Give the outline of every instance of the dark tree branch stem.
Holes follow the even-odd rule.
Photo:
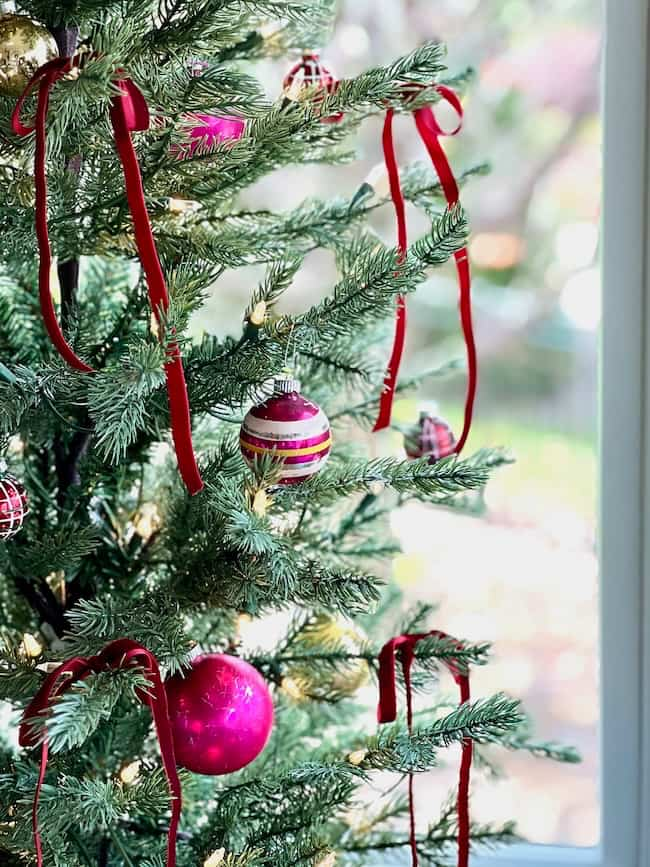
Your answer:
[[[23,577],[16,577],[15,582],[18,592],[23,596],[38,615],[53,628],[57,635],[61,637],[66,629],[65,612],[45,580],[33,583]]]
[[[108,867],[109,861],[109,857],[111,841],[109,837],[104,837],[100,844],[98,858],[98,867]]]

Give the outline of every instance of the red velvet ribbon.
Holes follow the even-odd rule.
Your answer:
[[[73,58],[57,58],[40,67],[32,77],[16,105],[12,117],[12,128],[17,135],[25,136],[35,131],[35,181],[36,199],[35,218],[39,257],[39,300],[46,329],[54,346],[67,363],[76,370],[88,373],[94,371],[74,351],[65,339],[57,317],[51,293],[50,278],[52,258],[47,219],[46,126],[50,92],[55,82],[82,63],[85,56],[76,54]],[[144,97],[130,78],[118,78],[116,83],[120,93],[112,98],[110,116],[118,154],[122,165],[129,207],[132,214],[136,244],[147,282],[150,304],[159,324],[169,307],[169,296],[153,236],[145,201],[141,175],[131,136],[131,131],[146,130],[149,125],[149,113]],[[172,433],[180,474],[190,493],[197,494],[203,486],[193,447],[189,401],[180,351],[177,343],[173,340],[168,346],[165,368]],[[20,117],[25,100],[38,85],[37,111],[33,127],[23,124]]]
[[[20,746],[32,748],[38,745],[39,735],[33,724],[38,718],[42,719],[54,702],[77,682],[94,673],[109,670],[137,666],[142,668],[145,676],[151,684],[151,691],[137,690],[139,701],[150,706],[171,797],[171,816],[168,834],[167,855],[167,867],[176,867],[176,841],[182,806],[181,786],[177,771],[165,689],[156,658],[149,650],[131,639],[119,639],[108,644],[99,655],[88,657],[74,657],[64,663],[48,676],[22,716],[19,732]],[[38,822],[38,806],[47,768],[49,750],[46,733],[42,740],[40,766],[32,810],[32,827],[38,867],[43,867],[43,854]]]
[[[439,94],[458,114],[459,122],[456,128],[448,132],[443,131],[430,107],[418,108],[414,113],[416,128],[428,152],[441,184],[448,206],[453,207],[459,200],[459,189],[452,170],[441,143],[442,136],[457,134],[461,128],[463,113],[462,106],[456,92],[441,84],[436,89]],[[467,354],[468,376],[463,429],[455,448],[455,453],[461,453],[470,431],[477,384],[477,357],[472,322],[471,295],[471,278],[467,248],[463,248],[454,254],[459,288],[459,303],[461,322]],[[394,397],[405,340],[406,326],[406,309],[404,295],[399,295],[397,301],[395,332],[393,346],[384,381],[384,387],[380,398],[379,413],[373,431],[382,430],[390,424]],[[407,237],[405,205],[400,183],[399,170],[395,154],[393,135],[393,109],[386,112],[382,141],[391,194],[397,218],[399,263],[403,261],[407,248]]]
[[[415,648],[419,641],[430,637],[456,641],[442,631],[434,630],[426,633],[400,635],[388,641],[381,650],[379,657],[379,692],[378,719],[379,723],[393,722],[397,716],[396,655],[399,650],[407,700],[407,722],[409,733],[413,727],[413,703],[411,670],[415,655]],[[469,789],[473,747],[471,739],[463,739],[457,799],[458,843],[458,867],[468,867],[470,847]],[[469,675],[458,661],[452,658],[444,661],[459,688],[461,705],[470,700],[470,686]],[[419,861],[417,849],[414,797],[414,775],[410,772],[408,786],[410,830],[409,837],[413,867],[417,867]],[[454,642],[460,647],[460,642]]]

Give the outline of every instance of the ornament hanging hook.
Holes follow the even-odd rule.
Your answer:
[[[297,344],[294,337],[295,327],[295,321],[292,321],[285,350],[284,362],[282,372],[287,375],[291,375],[295,374],[297,354]],[[292,340],[294,341],[293,352],[291,356],[291,360],[289,360]]]

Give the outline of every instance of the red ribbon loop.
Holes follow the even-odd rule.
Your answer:
[[[79,681],[94,673],[133,666],[140,666],[151,685],[151,692],[138,690],[138,699],[150,707],[171,797],[171,816],[168,834],[167,855],[167,867],[176,867],[176,841],[182,806],[182,795],[180,782],[177,771],[165,689],[157,660],[149,650],[131,639],[119,639],[108,644],[99,655],[88,657],[75,657],[65,662],[48,676],[22,716],[19,732],[19,744],[24,747],[35,747],[39,740],[33,724],[36,719],[42,719],[55,700]],[[32,815],[33,836],[37,858],[37,867],[43,867],[42,845],[38,823],[38,806],[47,768],[49,753],[46,731],[42,741],[39,773],[33,802]]]
[[[12,128],[17,135],[25,136],[35,131],[35,157],[34,164],[36,205],[35,210],[35,222],[39,253],[39,300],[47,332],[53,344],[64,359],[72,368],[84,372],[92,372],[92,368],[83,361],[66,341],[58,321],[51,293],[50,278],[52,259],[47,220],[46,132],[46,121],[49,104],[49,94],[55,82],[81,63],[81,55],[70,58],[56,58],[40,67],[34,74],[17,102],[12,115]],[[23,106],[27,97],[38,84],[37,108],[34,126],[23,124],[20,117]]]
[[[24,136],[35,130],[35,178],[36,198],[35,217],[39,256],[39,300],[46,329],[55,348],[71,367],[87,374],[94,370],[80,358],[66,340],[59,323],[51,293],[50,278],[52,257],[47,218],[46,127],[50,91],[56,81],[86,60],[87,55],[76,55],[71,58],[57,58],[40,67],[29,81],[12,114],[12,128],[17,135]],[[128,202],[133,221],[136,245],[147,282],[151,307],[159,323],[169,307],[169,298],[149,219],[138,161],[131,138],[131,132],[146,130],[149,125],[149,112],[143,94],[129,77],[117,78],[119,93],[112,99],[110,114],[118,154],[122,165]],[[180,474],[191,495],[198,493],[203,486],[193,447],[189,400],[180,350],[176,341],[169,343],[165,368],[172,433]],[[34,126],[25,125],[19,118],[26,98],[38,84],[38,101]]]
[[[458,186],[446,155],[440,141],[441,137],[455,135],[461,130],[463,114],[462,104],[456,93],[447,86],[439,85],[435,90],[457,113],[459,120],[456,128],[447,132],[443,130],[430,107],[418,108],[414,113],[416,128],[428,152],[441,184],[448,206],[453,207],[459,200]],[[467,249],[463,248],[454,254],[459,288],[459,303],[461,322],[467,354],[468,374],[463,429],[455,448],[456,454],[462,451],[470,432],[477,385],[477,357],[473,332],[471,301],[471,277]],[[399,295],[397,301],[395,333],[391,355],[384,380],[384,385],[379,404],[379,412],[373,430],[378,431],[388,427],[391,421],[392,407],[404,347],[406,328],[405,296]],[[393,109],[388,109],[386,116],[382,141],[391,194],[397,219],[399,262],[403,261],[407,247],[405,208],[399,175],[399,169],[395,155],[392,129]]]
[[[393,722],[397,716],[396,655],[399,650],[407,702],[407,722],[409,733],[413,726],[413,702],[411,672],[416,645],[425,638],[437,638],[452,641],[459,649],[463,645],[438,629],[426,633],[406,634],[395,637],[386,643],[379,654],[379,689],[378,720],[380,724]],[[469,789],[473,747],[471,739],[464,739],[462,745],[457,801],[458,835],[458,867],[468,867],[470,846]],[[442,660],[459,687],[461,705],[470,700],[470,681],[464,665],[454,658]],[[414,776],[410,772],[408,785],[410,830],[409,840],[413,867],[419,864],[415,822],[414,789]]]
[[[141,92],[131,79],[126,78],[119,80],[118,85],[121,92],[119,97],[114,98],[112,106],[113,111],[116,99],[120,100],[127,131],[144,131],[149,128],[150,120],[149,110],[146,102]]]

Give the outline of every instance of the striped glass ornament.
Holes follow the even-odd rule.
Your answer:
[[[248,412],[240,429],[240,448],[245,461],[251,467],[258,456],[270,455],[282,462],[279,483],[284,485],[300,483],[317,473],[325,464],[331,448],[331,434],[329,422],[322,409],[299,393],[300,383],[291,377],[279,377],[274,380],[274,392],[268,399]]]

